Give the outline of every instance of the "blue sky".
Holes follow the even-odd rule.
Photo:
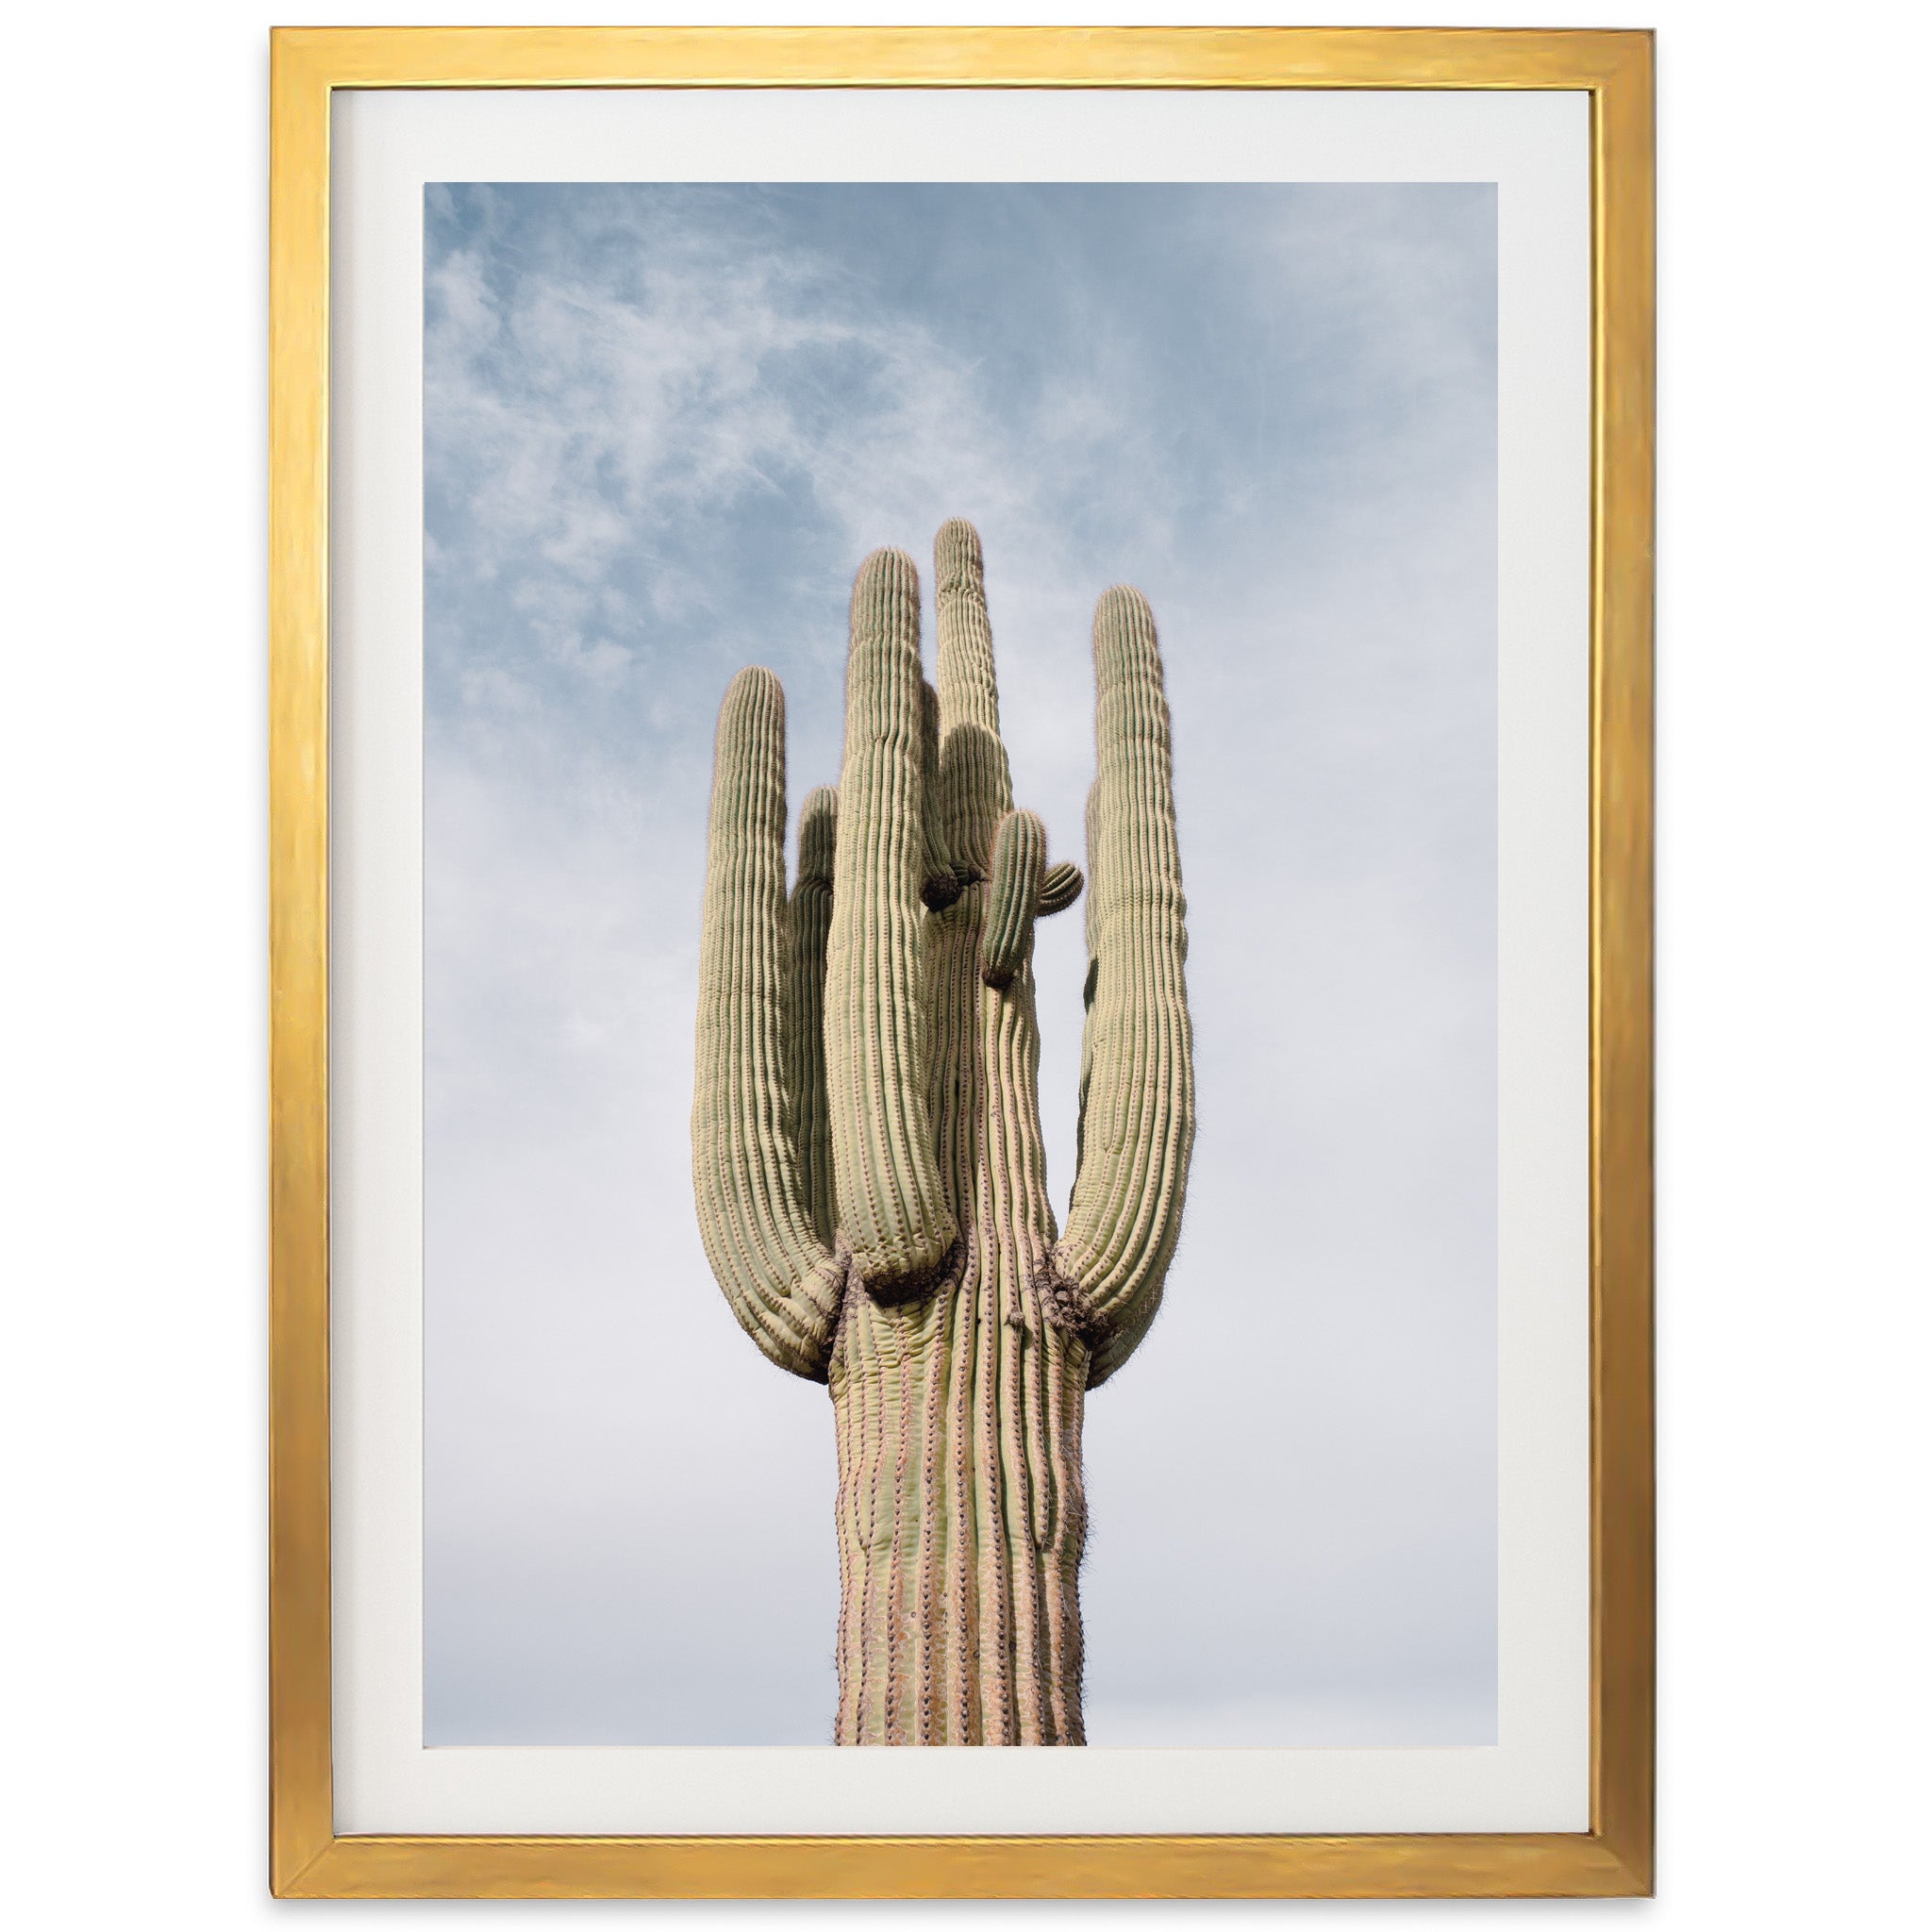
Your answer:
[[[737,1331],[703,1264],[689,1196],[690,1059],[710,741],[719,697],[741,664],[772,665],[789,693],[791,799],[837,775],[846,593],[860,557],[890,542],[927,563],[939,523],[964,514],[982,531],[1015,791],[1075,858],[1092,758],[1088,624],[1099,591],[1130,580],[1152,599],[1169,664],[1202,1117],[1186,1227],[1161,1319],[1139,1357],[1090,1407],[1089,1706],[1094,1743],[1474,1743],[1491,1735],[1494,1659],[1495,207],[1473,186],[431,186],[425,207],[428,1409],[426,1736],[440,1742],[824,1742],[837,1582],[830,1420],[823,1391],[772,1371]],[[1042,1106],[1056,1198],[1071,1180],[1082,970],[1077,920],[1041,928]]]

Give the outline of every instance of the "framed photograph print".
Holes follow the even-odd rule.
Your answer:
[[[1645,1893],[1652,1840],[1651,1025],[1652,62],[1646,33],[1303,29],[326,29],[274,35],[272,158],[272,1883],[278,1896],[1462,1896]]]

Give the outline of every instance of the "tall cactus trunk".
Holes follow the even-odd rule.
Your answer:
[[[1166,702],[1151,614],[1137,591],[1108,591],[1095,615],[1098,775],[1090,806],[1087,1022],[1083,1048],[1080,1158],[1064,1241],[1048,1202],[1037,1089],[1040,1050],[1032,964],[1035,921],[1070,908],[1084,884],[1077,866],[1048,865],[1041,822],[1012,805],[976,533],[955,521],[938,537],[938,685],[923,679],[915,566],[897,551],[869,558],[854,589],[841,783],[810,793],[800,816],[798,886],[784,895],[784,697],[769,671],[741,672],[720,712],[701,964],[692,1172],[707,1255],[736,1317],[773,1362],[830,1387],[838,1430],[840,1743],[1082,1744],[1079,1576],[1086,1520],[1080,1445],[1085,1396],[1130,1356],[1154,1318],[1180,1222],[1193,1124],[1184,909],[1175,843]]]
[[[1076,1744],[1085,1741],[1080,1699],[1082,1643],[1077,1581],[1086,1528],[1080,1447],[1089,1353],[1084,1338],[1049,1318],[1039,1291],[1056,1237],[1041,1163],[1037,1091],[1039,1040],[1030,962],[1003,993],[982,983],[980,958],[988,887],[977,883],[926,924],[925,979],[932,1002],[930,1095],[948,1204],[969,1234],[956,1282],[919,1303],[883,1306],[850,1287],[829,1366],[840,1460],[838,1524],[841,1574],[840,1743]]]

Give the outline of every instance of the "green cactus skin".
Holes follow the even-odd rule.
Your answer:
[[[1041,885],[1038,906],[1038,917],[1051,916],[1070,908],[1079,896],[1084,884],[1084,875],[1080,868],[1068,861],[1060,861],[1047,868]]]
[[[747,669],[733,681],[722,709],[717,739],[703,930],[693,1128],[693,1180],[708,1257],[738,1321],[771,1359],[791,1372],[822,1379],[846,1282],[844,1261],[829,1254],[806,1208],[793,1136],[787,1131],[782,1028],[786,910],[783,847],[785,815],[784,701],[777,678],[767,670]]]
[[[830,1387],[839,1449],[840,1743],[1084,1743],[1078,1576],[1087,1522],[1080,1450],[1085,1394],[1124,1362],[1152,1323],[1179,1229],[1193,1128],[1191,1050],[1168,715],[1152,615],[1137,591],[1108,591],[1094,617],[1099,775],[1089,802],[1088,995],[1082,1058],[1079,1165],[1064,1240],[1048,1203],[1039,1110],[1033,925],[1080,895],[1079,868],[1048,864],[1041,820],[1012,807],[977,534],[955,520],[937,540],[938,687],[919,673],[917,574],[903,553],[875,553],[854,588],[842,781],[809,794],[801,814],[798,886],[784,896],[784,700],[769,671],[741,672],[725,696],[717,741],[701,971],[692,1169],[705,1249],[732,1310],[767,1357]]]
[[[801,1204],[820,1241],[829,1250],[835,1240],[836,1202],[824,1045],[824,1011],[826,958],[832,917],[838,804],[838,790],[821,786],[808,794],[800,817],[798,882],[791,899],[791,958],[784,1019],[790,1076],[788,1119],[797,1161]]]
[[[1185,993],[1186,928],[1173,791],[1171,725],[1153,614],[1140,591],[1117,586],[1100,598],[1093,625],[1098,774],[1090,809],[1088,944],[1092,987],[1085,1038],[1080,1153],[1067,1229],[1054,1255],[1057,1272],[1079,1285],[1096,1338],[1089,1386],[1098,1386],[1128,1357],[1155,1317],[1178,1233],[1194,1128],[1191,1032]]]
[[[986,985],[1000,991],[1009,986],[1020,969],[1041,902],[1045,865],[1046,835],[1042,823],[1031,811],[1014,810],[1001,820],[995,836],[986,924],[981,941],[981,975]]]
[[[923,1074],[929,1060],[920,969],[928,843],[923,806],[923,707],[917,569],[904,553],[880,550],[864,561],[853,591],[846,697],[846,732],[825,986],[825,1064],[839,1228],[866,1289],[882,1299],[901,1300],[928,1287],[954,1252],[959,1230],[941,1185]]]

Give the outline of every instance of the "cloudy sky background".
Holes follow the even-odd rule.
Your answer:
[[[859,558],[891,542],[923,561],[944,517],[980,527],[1017,798],[1044,816],[1055,857],[1075,857],[1093,759],[1089,622],[1099,591],[1130,580],[1152,599],[1169,667],[1201,1116],[1185,1229],[1162,1315],[1138,1357],[1089,1407],[1088,1724],[1094,1744],[1474,1744],[1493,1738],[1495,1661],[1495,208],[1484,186],[432,186],[426,202],[426,1740],[432,1743],[825,1743],[837,1597],[832,1433],[825,1392],[772,1369],[736,1327],[701,1256],[688,1182],[691,1070],[710,738],[724,687],[745,662],[776,669],[790,700],[791,803],[838,774],[845,600]],[[1041,1100],[1056,1203],[1071,1183],[1083,960],[1077,915],[1041,928]]]

